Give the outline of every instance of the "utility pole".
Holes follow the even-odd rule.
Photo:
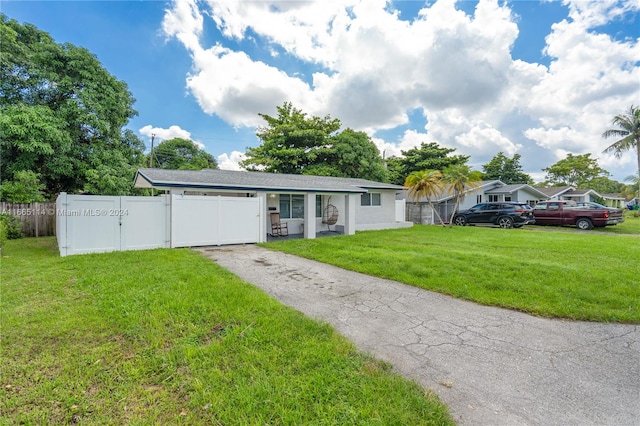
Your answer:
[[[154,143],[155,134],[152,134],[151,137],[151,150],[150,154],[149,167],[152,168],[153,159]]]

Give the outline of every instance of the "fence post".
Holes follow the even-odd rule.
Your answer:
[[[36,202],[35,205],[35,213],[34,217],[35,223],[35,236],[36,238],[39,237],[39,220],[40,214],[39,203]]]

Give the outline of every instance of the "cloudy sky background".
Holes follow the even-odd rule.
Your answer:
[[[128,84],[140,115],[129,124],[149,146],[151,134],[158,140],[179,137],[191,138],[216,157],[222,168],[235,169],[247,147],[259,145],[254,127],[265,124],[257,113],[276,114],[276,107],[287,101],[311,115],[338,117],[345,127],[366,131],[386,156],[399,155],[401,151],[431,140],[471,157],[470,162],[477,170],[500,151],[510,156],[519,152],[524,170],[540,181],[545,174],[540,170],[571,154],[591,153],[619,181],[637,171],[635,152],[619,159],[601,153],[613,141],[600,137],[613,116],[640,104],[640,0],[539,2],[535,1],[408,1],[352,0],[297,1],[179,0],[172,2],[147,1],[87,2],[2,2],[2,12],[19,21],[32,23],[52,35],[57,42],[70,42],[90,49],[110,72]]]

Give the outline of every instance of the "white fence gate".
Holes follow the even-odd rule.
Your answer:
[[[172,209],[171,230],[171,247],[178,247],[254,243],[260,241],[261,221],[261,198],[255,198],[192,196],[172,195],[171,202]]]
[[[70,195],[61,192],[56,202],[56,228],[59,248],[61,256],[76,254],[160,248],[249,243],[262,242],[261,234],[265,232],[261,223],[262,200],[257,198],[186,196],[130,197]]]

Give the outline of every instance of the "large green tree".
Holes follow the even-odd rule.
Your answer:
[[[154,150],[152,164],[155,167],[166,169],[183,169],[198,170],[206,168],[213,169],[218,168],[216,159],[210,154],[200,148],[191,140],[179,138],[174,138],[161,142]]]
[[[580,189],[592,189],[600,194],[613,194],[618,193],[622,191],[626,185],[623,183],[611,179],[607,176],[599,176],[595,178],[580,186]]]
[[[31,203],[44,201],[41,191],[44,189],[44,185],[39,182],[39,175],[34,172],[29,170],[30,171],[21,171],[15,172],[13,181],[4,181],[0,186],[0,200],[12,203]]]
[[[551,166],[542,170],[546,172],[545,185],[560,186],[571,185],[582,188],[595,178],[610,175],[607,171],[599,166],[596,159],[592,158],[590,153],[579,155],[574,155],[569,153],[565,159],[560,160]]]
[[[125,83],[112,76],[88,50],[67,43],[59,45],[46,33],[29,24],[21,24],[0,14],[0,152],[3,164],[0,174],[1,181],[11,180],[16,172],[31,171],[39,174],[46,193],[51,196],[63,191],[72,193],[82,191],[109,194],[126,194],[132,191],[134,171],[143,157],[144,144],[131,132],[122,129],[136,112],[133,108],[134,100]]]
[[[321,117],[309,116],[286,101],[282,106],[277,107],[278,115],[274,117],[266,114],[259,114],[268,125],[258,128],[257,135],[263,143],[257,147],[248,148],[245,159],[240,165],[249,170],[259,170],[276,173],[320,175],[359,178],[381,181],[386,181],[386,172],[377,147],[365,133],[347,129],[340,132],[341,121],[329,116]]]
[[[330,143],[326,149],[319,152],[316,163],[309,166],[304,173],[314,175],[359,178],[382,182],[387,181],[387,172],[384,166],[378,149],[366,133],[348,128],[330,138]]]
[[[389,179],[391,183],[402,185],[407,177],[413,172],[428,170],[443,170],[447,167],[453,165],[465,164],[468,160],[470,156],[458,155],[449,156],[455,151],[455,148],[447,148],[441,147],[435,142],[426,143],[422,142],[420,147],[415,147],[405,151],[401,151],[402,157],[389,157],[386,161],[389,172]]]
[[[616,137],[621,138],[605,149],[604,152],[612,152],[617,158],[621,158],[624,152],[629,152],[636,151],[638,171],[640,176],[640,108],[632,105],[627,113],[616,115],[612,120],[612,124],[617,128],[608,129],[601,135],[605,138]],[[638,184],[638,197],[640,197],[640,181]]]
[[[521,154],[514,154],[513,158],[509,158],[502,152],[500,152],[488,162],[482,166],[483,170],[483,180],[499,180],[507,184],[533,184],[534,182],[531,176],[523,172],[520,162]]]

